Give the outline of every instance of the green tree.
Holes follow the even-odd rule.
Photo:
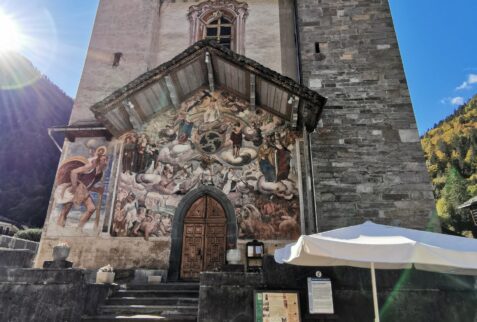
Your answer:
[[[453,230],[458,233],[462,233],[463,231],[474,230],[474,226],[467,211],[456,208],[470,198],[467,191],[467,183],[466,181],[455,167],[450,167],[446,175],[446,183],[442,192],[442,199],[445,206],[440,209],[441,213],[441,219],[444,225],[447,225],[449,229]]]
[[[42,230],[42,229],[35,228],[31,228],[31,229],[20,230],[15,233],[14,237],[39,242],[41,238]]]

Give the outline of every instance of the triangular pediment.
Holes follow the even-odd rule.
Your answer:
[[[304,127],[311,132],[316,128],[326,99],[317,93],[299,84],[293,80],[269,69],[254,61],[225,48],[212,41],[203,40],[198,42],[171,60],[145,73],[91,107],[97,119],[104,124],[115,137],[134,129],[138,129],[162,112],[171,109],[179,109],[184,102],[201,91],[212,93],[216,90],[221,90],[229,92],[241,99],[248,101],[251,109],[260,108],[292,124],[299,129]]]

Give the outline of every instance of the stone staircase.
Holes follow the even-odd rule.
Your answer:
[[[81,320],[90,322],[97,321],[105,322],[106,321],[172,321],[179,322],[186,321],[188,322],[197,320],[199,289],[199,283],[161,283],[159,284],[131,285],[123,285],[108,298],[104,304],[98,307],[98,314],[95,316],[86,316]]]

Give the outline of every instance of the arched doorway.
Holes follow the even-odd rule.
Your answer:
[[[184,220],[180,278],[184,280],[197,280],[201,271],[220,269],[225,263],[226,239],[226,218],[225,211],[219,202],[212,197],[206,195],[197,199],[188,210]]]
[[[168,277],[169,281],[184,280],[198,280],[200,271],[213,270],[225,264],[225,255],[227,249],[236,247],[237,237],[237,223],[233,205],[224,193],[215,187],[203,185],[185,195],[179,203],[173,220],[171,242],[171,250]]]

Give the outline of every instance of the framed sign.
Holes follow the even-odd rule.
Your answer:
[[[256,322],[301,322],[300,314],[299,295],[297,291],[254,291],[254,313]]]
[[[311,278],[306,279],[308,280],[308,294],[309,314],[333,314],[334,312],[332,293],[331,280],[327,278]]]

